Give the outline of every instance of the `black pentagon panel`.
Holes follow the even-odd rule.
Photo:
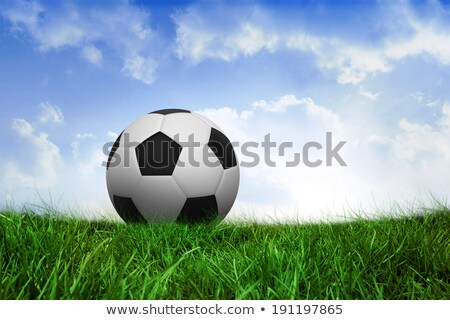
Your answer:
[[[151,114],[159,114],[166,115],[174,113],[192,113],[188,110],[180,109],[163,109],[155,111],[148,113]]]
[[[146,219],[144,218],[136,207],[131,198],[116,196],[115,194],[113,197],[113,204],[120,217],[126,222],[146,222]]]
[[[210,196],[198,197],[192,198],[188,198],[185,203],[177,219],[177,222],[187,223],[191,224],[200,223],[208,223],[214,221],[218,216],[218,210],[217,201],[214,195]]]
[[[208,145],[215,154],[221,163],[224,169],[236,166],[237,162],[233,147],[231,143],[227,137],[221,132],[215,128],[211,128],[211,133]]]
[[[121,137],[123,133],[123,131],[122,131],[117,138],[113,145],[109,154],[108,160],[107,163],[107,170],[109,167],[114,154],[119,146],[120,142],[119,142]],[[115,164],[114,162],[113,165]]]
[[[136,155],[141,173],[143,176],[168,175],[172,175],[182,150],[182,146],[160,131],[145,140],[135,148]]]

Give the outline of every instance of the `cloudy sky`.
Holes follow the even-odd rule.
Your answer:
[[[326,132],[333,132],[333,144],[347,140],[340,153],[348,166],[333,165],[310,168],[302,164],[287,168],[285,162],[293,159],[292,151],[280,156],[273,150],[276,168],[262,162],[254,168],[241,168],[241,186],[236,203],[228,218],[251,217],[261,219],[309,219],[323,216],[338,217],[349,211],[364,210],[371,214],[399,203],[406,208],[429,202],[433,196],[445,202],[450,193],[450,4],[438,1],[280,1],[184,1],[63,1],[7,1],[0,3],[0,204],[21,207],[51,197],[55,206],[75,208],[91,215],[114,214],[106,191],[103,147],[137,117],[160,108],[184,108],[199,112],[216,122],[234,142],[262,141],[267,133],[276,143],[293,142],[295,152],[301,152],[304,142],[316,141],[324,145]],[[326,159],[323,149],[310,154],[312,159]],[[249,160],[237,149],[239,160]]]

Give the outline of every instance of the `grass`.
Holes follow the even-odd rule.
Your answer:
[[[448,299],[450,295],[450,210],[444,208],[425,213],[421,216],[322,224],[240,224],[192,225],[174,224],[152,225],[93,222],[50,216],[23,215],[12,211],[0,211],[0,299]]]

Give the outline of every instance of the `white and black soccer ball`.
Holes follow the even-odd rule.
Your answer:
[[[110,198],[117,212],[125,222],[170,222],[175,221],[191,223],[204,223],[222,220],[230,210],[235,200],[239,184],[239,168],[233,148],[229,140],[218,126],[206,118],[196,113],[180,109],[163,109],[144,115],[128,126],[118,137],[111,149],[107,163],[106,180]]]

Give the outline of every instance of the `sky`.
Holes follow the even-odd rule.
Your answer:
[[[234,206],[227,219],[254,219],[268,221],[339,219],[352,214],[372,216],[400,208],[407,210],[433,204],[434,199],[446,204],[450,190],[450,3],[441,1],[173,1],[7,1],[0,3],[0,206],[13,206],[20,209],[47,204],[62,210],[69,208],[88,218],[117,218],[106,191],[103,145],[112,140],[134,120],[147,113],[161,108],[182,108],[200,113],[218,124],[231,140],[243,143],[249,141],[262,142],[268,133],[276,143],[293,142],[293,149],[281,157],[274,148],[270,153],[277,166],[270,167],[262,161],[252,168],[241,167],[240,189]],[[312,159],[325,159],[325,133],[332,132],[333,145],[346,140],[339,153],[347,165],[342,167],[337,161],[312,168],[301,163],[293,168],[285,165],[309,141],[320,142],[324,149],[309,152]],[[249,159],[237,148],[238,160],[244,161]],[[264,149],[253,150],[263,157]]]

